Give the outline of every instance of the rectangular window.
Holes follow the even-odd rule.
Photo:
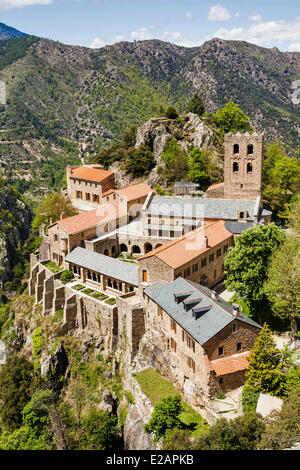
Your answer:
[[[224,253],[227,252],[228,248],[228,244],[227,244],[223,247],[223,251]]]
[[[220,247],[217,251],[217,257],[220,257],[221,255],[221,249]]]
[[[147,282],[147,271],[145,270],[143,270],[143,282]]]
[[[207,266],[206,265],[207,263],[206,264],[206,260],[207,262],[206,257],[202,259],[201,262],[201,267]]]
[[[242,349],[242,344],[243,343],[239,342],[237,344],[237,351],[241,351]]]
[[[209,255],[209,262],[215,261],[214,260],[214,253],[213,253]]]
[[[220,356],[224,354],[224,347],[222,346],[218,348],[218,355]]]
[[[163,318],[163,309],[159,306],[157,306],[157,310],[158,316],[161,316],[159,317]]]
[[[195,371],[195,363],[193,359],[189,357],[188,356],[187,361],[188,367],[192,369],[193,371],[194,373]]]
[[[190,274],[190,267],[188,267],[186,271],[187,271],[187,276],[191,275]]]
[[[177,344],[173,338],[171,338],[171,349],[176,353],[177,348]]]
[[[233,324],[232,331],[233,333],[237,331],[237,325],[235,324]]]
[[[172,319],[170,319],[171,330],[172,329],[176,334],[176,322]]]

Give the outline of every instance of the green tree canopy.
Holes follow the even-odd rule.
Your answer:
[[[253,129],[249,119],[239,107],[233,102],[229,102],[222,108],[218,109],[213,118],[215,125],[224,133],[233,132],[231,133],[244,132],[248,131],[252,133]]]
[[[58,193],[52,193],[47,196],[38,206],[36,210],[36,215],[31,227],[35,229],[44,224],[48,225],[51,218],[53,223],[60,219],[61,213],[64,212],[66,217],[78,214],[76,210],[72,205],[69,199],[66,199],[62,194]]]
[[[237,239],[234,247],[230,249],[224,261],[225,273],[226,276],[225,283],[226,288],[236,293],[242,298],[246,299],[249,306],[251,315],[263,316],[263,313],[266,308],[265,302],[266,298],[264,287],[264,283],[267,278],[267,272],[271,257],[278,247],[282,244],[285,239],[285,233],[283,229],[272,223],[267,225],[259,225],[242,233]]]
[[[173,106],[169,106],[165,111],[165,116],[169,119],[176,119],[179,115],[177,111]]]
[[[205,111],[205,107],[204,103],[202,99],[198,94],[194,94],[192,98],[190,100],[187,105],[186,111],[189,112],[196,114],[200,117],[203,116],[203,115]]]
[[[170,139],[166,144],[163,152],[160,157],[162,162],[164,166],[159,168],[159,174],[167,183],[176,181],[185,180],[187,179],[189,168],[189,160],[187,155],[184,150],[182,150],[180,146],[174,139]]]
[[[106,412],[93,409],[83,418],[82,426],[81,449],[84,450],[107,450],[116,448],[116,445],[119,431],[117,425],[117,420],[116,416],[111,416]]]
[[[197,148],[193,148],[190,153],[189,166],[188,179],[194,182],[199,184],[201,189],[206,190],[210,183],[210,179],[208,175],[208,168],[207,155],[205,151],[201,149]]]
[[[274,214],[280,217],[285,217],[285,213],[291,200],[300,189],[300,162],[294,157],[290,157],[286,155],[283,145],[279,142],[275,142],[266,146],[263,168],[263,197],[266,202],[274,212]]]
[[[142,144],[137,148],[133,148],[129,149],[126,153],[126,157],[124,161],[124,167],[132,176],[137,177],[148,175],[155,165],[156,164],[154,156],[150,149],[146,145]]]
[[[296,341],[298,337],[297,332],[297,321],[300,317],[300,238],[296,235],[288,235],[285,241],[274,253],[271,259],[267,274],[268,278],[265,284],[265,292],[272,304],[272,308],[274,315],[283,320],[288,319],[291,325],[291,335],[293,340]]]
[[[134,147],[136,142],[137,126],[130,126],[130,127],[126,129],[122,136],[122,146],[126,149],[128,149]]]
[[[158,442],[161,438],[165,438],[169,434],[173,428],[182,428],[182,423],[179,418],[180,413],[183,411],[183,407],[180,394],[174,394],[176,395],[171,395],[162,399],[157,403],[155,404],[153,412],[151,418],[148,423],[143,426],[145,432],[149,434],[154,433],[154,437],[153,441],[154,443]]]
[[[249,412],[238,418],[228,421],[224,418],[219,419],[215,424],[210,427],[208,433],[196,439],[193,444],[193,450],[255,450],[259,442],[264,431],[265,427],[261,417],[255,413]]]
[[[26,404],[29,402],[31,394],[31,388],[33,381],[33,365],[27,360],[25,356],[13,355],[8,357],[6,364],[0,368],[0,403],[1,401],[0,414],[1,422],[3,427],[9,430],[13,430],[19,427],[22,423],[22,411]]]
[[[282,395],[286,383],[284,368],[287,365],[282,354],[276,345],[272,337],[272,332],[266,323],[265,323],[254,345],[249,358],[249,366],[246,372],[246,384],[256,391],[264,393],[268,393],[274,395]]]

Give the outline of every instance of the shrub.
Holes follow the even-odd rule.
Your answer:
[[[73,275],[72,271],[68,270],[64,270],[66,271],[63,271],[60,277],[61,282],[65,284],[66,284],[74,279],[74,275]]]
[[[242,408],[244,413],[252,411],[256,411],[257,404],[259,395],[259,392],[255,391],[253,388],[248,385],[245,385],[242,392]]]
[[[169,106],[166,110],[165,112],[165,116],[169,119],[175,119],[179,117],[179,115],[177,111],[173,106]]]

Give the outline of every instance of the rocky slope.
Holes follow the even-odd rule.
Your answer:
[[[26,34],[11,27],[3,23],[0,23],[0,40],[5,40],[22,37],[26,36]]]
[[[31,139],[48,140],[58,148],[62,148],[62,137],[72,140],[82,149],[81,157],[95,154],[101,147],[119,139],[125,128],[132,124],[140,125],[158,113],[160,105],[175,105],[181,114],[185,109],[186,102],[196,90],[203,96],[208,111],[213,112],[230,100],[235,101],[251,119],[252,125],[259,131],[266,129],[266,139],[280,138],[289,145],[297,147],[300,127],[300,105],[295,97],[297,80],[300,76],[300,53],[282,53],[275,48],[267,49],[243,42],[214,39],[205,43],[201,47],[186,48],[156,40],[119,43],[96,50],[64,44],[34,37],[26,37],[0,42],[0,77],[7,85],[7,105],[0,108],[0,155],[4,173],[12,178],[24,170],[24,140],[30,145]],[[42,161],[36,162],[37,170],[42,165]],[[18,168],[13,167],[16,161],[20,160]]]

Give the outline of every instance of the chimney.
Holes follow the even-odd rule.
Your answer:
[[[60,219],[61,220],[65,219],[66,218],[64,210],[61,214]]]
[[[239,316],[240,312],[239,306],[235,304],[233,304],[233,313],[235,316]]]
[[[211,296],[213,300],[218,300],[218,295],[216,291],[213,290],[211,291],[212,295]]]
[[[202,247],[208,247],[208,240],[207,236],[204,236],[202,241],[201,244]]]

